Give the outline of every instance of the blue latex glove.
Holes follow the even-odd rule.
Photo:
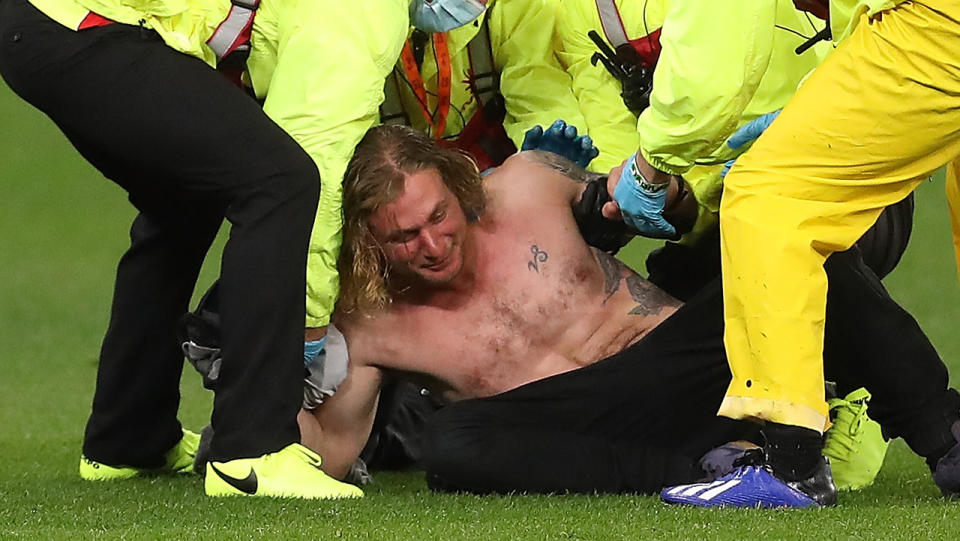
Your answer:
[[[641,186],[640,177],[636,164],[636,153],[629,158],[622,172],[614,191],[613,198],[619,207],[624,220],[630,227],[643,236],[675,240],[678,236],[675,227],[663,217],[667,194],[667,186],[657,189]]]
[[[304,344],[304,366],[307,367],[311,365],[317,358],[324,348],[326,336],[314,341],[306,341]]]
[[[726,142],[727,146],[733,150],[738,150],[748,143],[752,143],[770,126],[780,113],[781,109],[777,111],[763,115],[746,124],[736,131]],[[732,167],[736,160],[736,158],[726,162],[721,175],[724,179]]]
[[[588,135],[578,136],[576,126],[568,125],[562,120],[557,120],[545,131],[538,124],[526,132],[520,150],[538,150],[551,152],[564,157],[584,168],[599,154],[599,150],[593,144],[592,140]]]

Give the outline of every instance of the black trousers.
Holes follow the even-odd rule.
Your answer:
[[[24,0],[1,0],[0,5],[0,73],[16,93],[49,116],[85,158],[126,191],[139,213],[130,230],[131,246],[119,261],[110,323],[103,343],[92,410],[82,450],[87,457],[109,464],[154,467],[182,435],[177,415],[183,357],[176,344],[176,322],[187,308],[204,257],[224,217],[233,225],[221,262],[224,361],[212,419],[216,434],[211,457],[216,460],[255,456],[280,449],[300,438],[296,418],[301,397],[306,252],[319,194],[318,172],[310,157],[245,94],[200,60],[171,50],[152,30],[118,24],[75,32],[56,24]]]
[[[590,366],[537,381],[499,395],[455,403],[438,412],[426,428],[423,463],[432,489],[484,492],[654,492],[664,486],[694,481],[702,476],[696,461],[711,448],[736,439],[757,440],[759,425],[717,417],[716,413],[731,378],[723,347],[722,297],[719,281],[714,281],[654,330],[630,348]],[[947,387],[947,370],[913,318],[895,303],[855,252],[834,254],[827,264],[830,285],[827,304],[825,367],[827,378],[837,382],[841,394],[865,385],[873,394],[870,412],[890,437],[902,436],[923,457],[941,456],[954,442],[948,428],[960,415],[960,395]]]

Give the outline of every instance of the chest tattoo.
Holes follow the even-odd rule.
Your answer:
[[[549,255],[544,251],[540,249],[537,245],[532,245],[531,248],[532,257],[532,261],[528,261],[528,269],[532,270],[539,273],[539,264],[544,263],[549,259]]]

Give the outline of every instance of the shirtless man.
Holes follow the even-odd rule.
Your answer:
[[[586,187],[587,174],[552,154],[518,153],[482,181],[472,163],[453,151],[436,148],[430,140],[404,127],[383,126],[372,129],[358,147],[345,178],[345,250],[340,262],[344,286],[335,320],[350,349],[347,377],[325,404],[300,416],[303,443],[320,452],[326,472],[342,477],[366,440],[385,373],[407,374],[457,404],[442,409],[428,430],[424,461],[432,487],[479,491],[649,491],[703,477],[698,458],[725,442],[756,436],[753,424],[715,417],[730,376],[722,349],[722,316],[719,288],[710,286],[683,306],[610,256],[585,244],[573,211]],[[916,452],[931,460],[959,451],[950,427],[960,414],[960,396],[947,386],[947,371],[914,320],[886,295],[876,278],[868,279],[855,252],[832,259],[831,279],[843,282],[828,305],[829,373],[843,391],[866,385],[874,394],[871,411],[890,436],[903,436]],[[835,498],[827,467],[823,467],[818,492],[794,494],[815,504]]]

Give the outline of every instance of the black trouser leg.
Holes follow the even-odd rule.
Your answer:
[[[183,209],[182,213],[143,212],[137,217],[131,230],[131,247],[119,262],[110,324],[103,344],[92,413],[88,422],[84,442],[84,455],[109,464],[123,464],[144,467],[158,467],[161,455],[179,440],[181,433],[177,417],[179,398],[179,383],[183,359],[176,340],[176,322],[186,309],[205,254],[217,231],[222,220],[215,211]]]
[[[429,422],[424,443],[424,465],[433,488],[482,492],[528,491],[533,492],[653,492],[666,485],[694,481],[701,477],[696,462],[708,450],[727,441],[756,437],[757,426],[715,416],[731,376],[722,349],[722,315],[719,282],[715,282],[635,345],[614,356],[581,369],[544,379],[496,396],[452,404],[439,411]]]
[[[863,385],[872,393],[869,415],[879,422],[888,437],[902,437],[919,454],[925,457],[938,456],[955,443],[950,433],[950,425],[960,417],[960,396],[948,386],[948,372],[932,344],[912,316],[892,300],[874,273],[867,268],[855,251],[833,254],[826,265],[829,281],[826,316],[824,360],[826,377],[836,381],[841,396]]]
[[[219,284],[222,333],[223,363],[217,385],[212,423],[216,434],[211,451],[211,460],[258,455],[279,450],[291,443],[300,441],[296,419],[302,400],[307,247],[319,196],[316,167],[297,145],[286,156],[276,155],[278,174],[259,185],[248,185],[239,200],[228,209],[227,217],[233,225],[230,238],[224,250]]]
[[[121,415],[164,416],[158,441],[168,441],[178,428],[168,412],[175,410],[177,375],[183,365],[158,352],[155,366],[144,362],[136,349],[150,348],[173,352],[168,344],[155,342],[175,324],[174,305],[185,304],[184,285],[196,279],[196,261],[171,261],[173,239],[186,234],[166,220],[169,210],[184,205],[201,213],[194,223],[197,240],[191,249],[201,251],[214,221],[225,215],[233,226],[221,266],[224,362],[212,417],[217,436],[212,446],[212,460],[254,456],[277,450],[299,439],[296,419],[301,393],[306,252],[319,192],[317,169],[308,155],[243,93],[199,60],[171,50],[152,31],[118,24],[74,33],[47,18],[24,0],[4,0],[0,5],[0,72],[15,92],[47,114],[98,169],[130,193],[131,199],[147,218],[135,226],[133,246],[119,268],[113,318],[102,356],[92,427],[100,426],[100,412],[126,412]],[[135,452],[120,447],[126,437],[97,429],[97,439],[106,442],[97,452],[126,464],[156,453],[156,449]],[[126,385],[141,386],[146,377],[130,381],[125,377],[131,365],[152,374],[161,401],[144,410],[133,398],[147,389],[116,391]],[[157,296],[147,288],[175,292],[162,309],[135,305]],[[164,261],[152,273],[145,261]],[[200,212],[209,201],[209,215]]]

